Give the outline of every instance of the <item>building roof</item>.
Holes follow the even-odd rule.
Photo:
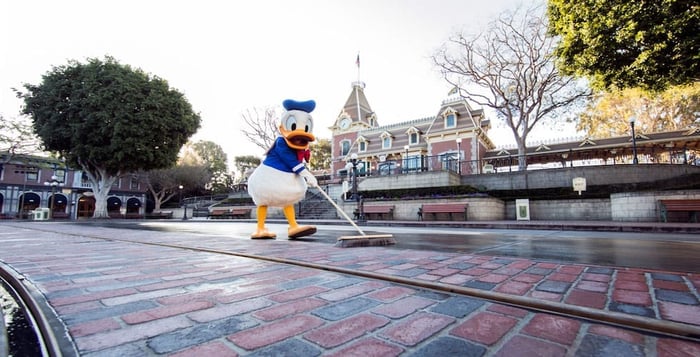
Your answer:
[[[585,138],[576,141],[560,142],[544,142],[531,145],[526,148],[526,154],[528,158],[528,164],[554,162],[560,162],[564,160],[606,159],[610,157],[633,154],[633,141],[630,135],[617,137],[597,139]],[[682,130],[644,134],[637,132],[635,136],[635,142],[638,155],[649,155],[676,150],[700,150],[700,128],[691,128]],[[486,152],[483,158],[485,160],[516,159],[518,152],[517,148],[497,148]]]
[[[370,106],[364,93],[365,83],[357,81],[352,84],[352,90],[344,106],[339,115],[339,116],[347,115],[351,118],[353,122],[362,122],[370,126],[376,126],[379,124],[375,121],[370,123],[369,118],[373,118],[374,113]]]

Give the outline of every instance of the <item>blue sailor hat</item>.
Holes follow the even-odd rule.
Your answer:
[[[290,99],[283,100],[283,106],[287,111],[294,110],[299,110],[308,113],[312,112],[315,108],[316,104],[314,100],[298,101]]]

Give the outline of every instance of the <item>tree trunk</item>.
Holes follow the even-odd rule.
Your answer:
[[[102,189],[96,189],[98,190],[93,189],[94,196],[95,200],[95,210],[92,218],[109,218],[107,207],[107,197],[109,193],[109,189],[106,190]]]
[[[107,206],[107,199],[114,183],[117,179],[117,177],[110,177],[100,176],[104,178],[96,182],[91,182],[95,199],[95,210],[92,218],[109,218]]]
[[[526,145],[525,146],[526,138],[524,137],[517,137],[517,135],[516,134],[516,138],[518,153],[518,171],[525,171],[527,168]]]
[[[518,147],[518,171],[525,171],[527,168],[527,164],[526,149],[524,145],[519,144]]]
[[[78,162],[80,164],[90,183],[95,200],[95,209],[92,218],[109,218],[107,206],[107,199],[114,183],[119,178],[120,174],[114,175],[109,175],[106,169],[97,167],[91,166],[79,159]]]

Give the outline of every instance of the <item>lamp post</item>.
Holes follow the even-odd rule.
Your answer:
[[[359,161],[356,152],[350,155],[350,159],[346,165],[346,170],[352,170],[353,180],[352,188],[353,196],[356,202],[356,207],[358,214],[358,222],[364,222],[364,218],[363,205],[358,193],[358,173],[357,168]]]
[[[631,126],[632,137],[633,151],[633,164],[638,164],[637,150],[636,146],[636,142],[635,127],[636,118],[637,117],[634,116],[630,117],[629,122]]]
[[[50,207],[49,216],[48,218],[51,219],[53,218],[53,213],[55,201],[55,191],[56,187],[63,183],[62,181],[59,181],[57,176],[56,175],[52,175],[50,180],[45,182],[44,181],[44,185],[49,186],[51,186]]]
[[[461,174],[461,146],[462,138],[458,137],[456,140],[457,146],[457,162],[458,174],[462,175]]]
[[[184,207],[182,220],[184,221],[188,219],[186,213],[187,215],[187,207],[186,203],[183,202],[182,195],[183,190],[184,186],[183,185],[179,185],[179,198],[180,204],[183,208]]]
[[[408,161],[408,155],[409,145],[405,145],[404,148],[404,158],[403,169],[404,173],[407,173],[409,168]]]

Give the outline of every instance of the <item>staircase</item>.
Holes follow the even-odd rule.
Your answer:
[[[317,190],[311,189],[308,190],[304,199],[297,204],[297,218],[302,219],[337,219],[338,215],[336,210],[331,203],[329,203]]]

